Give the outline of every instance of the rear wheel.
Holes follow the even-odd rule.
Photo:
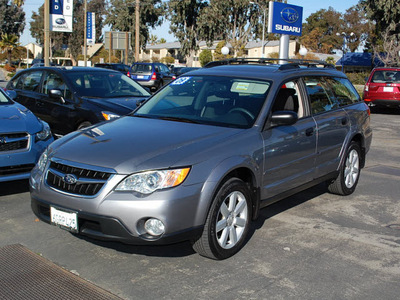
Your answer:
[[[361,166],[361,150],[359,144],[353,141],[349,146],[346,152],[346,157],[340,169],[340,172],[338,176],[334,181],[330,182],[328,186],[328,190],[332,193],[342,195],[349,195],[353,193],[357,185],[360,176]]]
[[[194,250],[201,255],[209,258],[221,260],[230,257],[239,251],[243,247],[249,229],[251,216],[251,195],[247,186],[242,180],[235,178],[231,178],[222,185],[215,197],[208,215],[202,235],[193,245]]]

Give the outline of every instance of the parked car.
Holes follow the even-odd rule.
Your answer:
[[[115,70],[120,72],[126,75],[128,74],[130,67],[127,65],[120,63],[98,63],[94,64],[94,67],[98,67],[103,68]]]
[[[66,136],[49,146],[34,169],[30,180],[32,209],[41,220],[74,232],[96,238],[135,244],[162,244],[190,240],[198,254],[214,259],[222,259],[232,256],[244,245],[252,220],[258,217],[260,208],[322,182],[326,182],[330,192],[342,195],[354,193],[372,140],[369,110],[345,75],[324,63],[296,62],[280,65],[271,59],[260,60],[242,59],[215,63],[210,67],[191,72],[190,76],[182,76],[155,94],[130,115]]]
[[[365,85],[364,89],[363,98],[366,103],[371,107],[379,106],[386,107],[396,108],[400,108],[400,68],[375,68],[371,73]]]
[[[163,86],[169,83],[176,78],[174,75],[166,65],[161,63],[134,63],[131,67],[129,71],[129,75],[133,79],[137,81],[142,86],[150,88],[151,91],[154,92],[161,88]]]
[[[96,123],[116,118],[129,113],[136,108],[137,103],[148,98],[150,94],[138,84],[120,72],[99,68],[71,67],[41,67],[22,71],[12,78],[7,85],[7,90],[15,90],[17,94],[15,100],[28,108],[41,119],[48,122],[54,134],[60,136]]]
[[[188,72],[200,69],[199,67],[184,67],[180,68],[175,68],[174,71],[175,76],[178,77]]]
[[[40,155],[53,140],[50,129],[47,123],[38,119],[34,114],[25,107],[11,100],[7,94],[0,87],[0,182],[15,180],[25,179],[29,178],[30,172],[38,160]]]

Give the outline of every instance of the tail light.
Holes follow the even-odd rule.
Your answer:
[[[129,70],[127,73],[128,78],[129,77],[131,77],[130,74]]]
[[[367,91],[369,90],[369,84],[366,84],[364,90]]]
[[[175,80],[176,78],[175,74],[174,76],[173,74],[172,79]]]
[[[155,71],[152,75],[151,80],[156,80],[157,78]]]

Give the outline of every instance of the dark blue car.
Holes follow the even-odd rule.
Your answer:
[[[38,160],[40,155],[53,140],[49,126],[47,123],[37,118],[33,113],[23,106],[11,100],[4,91],[0,88],[0,182],[23,179],[29,178],[30,172]]]

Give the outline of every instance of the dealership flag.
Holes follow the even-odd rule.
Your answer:
[[[89,12],[87,12],[87,45],[94,45],[95,43],[95,13]]]
[[[50,31],[65,32],[72,32],[72,26],[73,22],[72,18],[73,14],[73,0],[50,0]]]

